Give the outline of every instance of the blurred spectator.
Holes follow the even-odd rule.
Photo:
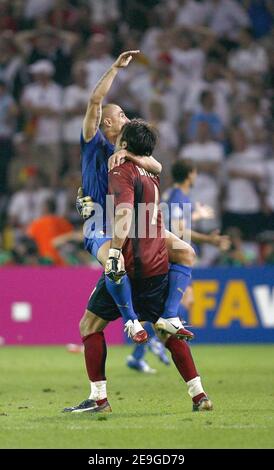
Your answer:
[[[91,15],[92,23],[97,26],[102,25],[111,26],[113,23],[118,21],[120,16],[120,12],[118,8],[118,0],[100,0],[100,3],[96,0],[88,0],[89,5],[91,10]]]
[[[183,103],[184,109],[188,112],[198,112],[201,95],[202,91],[211,91],[214,98],[214,111],[220,118],[224,125],[227,125],[230,121],[231,109],[230,109],[233,90],[231,83],[224,74],[222,65],[215,60],[209,60],[205,65],[203,77],[200,79],[191,81],[188,85],[185,95],[184,104]]]
[[[56,184],[58,174],[61,164],[60,144],[61,134],[62,93],[60,86],[55,83],[51,78],[54,73],[54,68],[50,61],[45,60],[41,60],[30,66],[30,70],[34,78],[34,82],[26,86],[23,92],[22,99],[22,104],[27,120],[27,132],[32,136],[33,140],[31,151],[33,152],[39,168],[49,176],[52,186]]]
[[[197,168],[198,175],[191,193],[191,199],[193,203],[198,202],[208,205],[214,209],[216,219],[200,221],[199,224],[199,229],[209,231],[219,226],[220,207],[219,203],[220,189],[220,172],[224,157],[224,153],[222,145],[212,140],[209,126],[207,122],[202,121],[197,124],[197,137],[193,142],[182,147],[179,156],[181,159],[188,160]]]
[[[272,0],[243,0],[243,3],[249,15],[251,21],[253,33],[256,38],[259,38],[268,34],[273,26],[274,10],[274,4]]]
[[[24,63],[23,59],[17,46],[13,36],[10,31],[0,34],[0,79],[5,81],[9,91],[14,97],[17,101],[19,99],[22,89],[22,88],[27,81],[26,65]]]
[[[232,136],[233,150],[225,165],[225,184],[226,194],[224,202],[224,207],[223,228],[234,226],[238,227],[242,232],[245,237],[249,239],[255,236],[263,227],[263,218],[262,213],[266,206],[266,178],[265,167],[260,156],[255,147],[249,146],[243,130],[239,129],[233,129]]]
[[[242,29],[239,35],[238,41],[239,43],[239,48],[234,52],[232,52],[229,61],[229,65],[232,70],[240,77],[247,77],[251,74],[262,74],[267,72],[268,68],[268,60],[267,55],[263,47],[254,41],[252,34],[250,29]]]
[[[15,37],[16,43],[26,58],[26,62],[29,64],[33,64],[39,61],[50,61],[53,66],[53,78],[59,85],[67,85],[70,80],[70,76],[72,57],[72,50],[78,41],[78,37],[74,32],[59,30],[49,27],[42,27],[39,29],[18,32]]]
[[[161,181],[161,188],[163,189],[167,187],[170,183],[170,169],[174,159],[175,159],[176,152],[178,145],[178,135],[175,128],[172,124],[166,117],[166,109],[161,101],[151,101],[149,105],[149,119],[154,126],[158,132],[158,138],[156,146],[154,153],[158,161],[160,161],[162,165]]]
[[[63,139],[66,146],[66,156],[68,167],[72,170],[79,170],[80,155],[79,154],[79,138],[83,120],[89,97],[91,92],[87,87],[87,68],[84,61],[80,61],[75,63],[72,71],[73,83],[65,89],[63,101],[64,116],[63,135]]]
[[[25,182],[29,175],[38,173],[38,167],[33,155],[30,149],[30,139],[28,139],[25,133],[21,132],[15,134],[13,140],[13,157],[9,166],[7,182],[9,191],[14,192],[20,189]]]
[[[172,80],[172,75],[171,64],[169,63],[159,61],[157,66],[151,67],[148,74],[143,74],[133,79],[129,86],[129,88],[133,100],[142,117],[149,120],[149,103],[152,101],[158,101],[162,103],[165,108],[166,118],[172,125],[177,126],[180,112],[180,96],[178,93]]]
[[[0,31],[8,30],[13,31],[17,30],[17,25],[15,16],[10,4],[11,2],[8,0],[1,0],[0,5]]]
[[[45,201],[52,195],[52,191],[49,189],[43,186],[41,179],[35,168],[26,168],[26,180],[22,189],[14,193],[11,198],[8,208],[8,219],[11,226],[18,227],[24,227],[32,221],[41,216]]]
[[[143,31],[148,28],[149,24],[149,13],[155,5],[161,3],[161,0],[128,0],[125,2],[121,2],[122,14],[122,18],[125,19],[130,29],[135,29]]]
[[[220,38],[224,37],[230,40],[236,40],[242,27],[248,27],[250,22],[247,13],[237,0],[210,0],[211,12],[209,23],[208,23],[211,30],[215,32]]]
[[[25,0],[24,12],[24,16],[28,19],[35,19],[44,15],[49,12],[52,7],[54,6],[55,0]]]
[[[88,87],[91,91],[94,87],[103,74],[108,70],[114,61],[114,59],[110,53],[110,43],[109,39],[106,35],[97,33],[93,35],[89,41],[87,45],[87,56],[86,61],[88,77],[87,76]]]
[[[56,265],[61,265],[65,264],[60,255],[52,243],[53,239],[60,235],[73,231],[73,227],[65,218],[55,215],[56,206],[53,199],[47,199],[44,203],[41,217],[35,220],[27,227],[26,231],[27,235],[35,241],[37,245],[40,256],[50,259]]]
[[[7,188],[7,179],[8,169],[12,155],[12,138],[16,123],[15,119],[18,113],[18,109],[16,105],[14,100],[7,90],[6,85],[4,81],[0,79],[0,194],[6,192]]]
[[[178,26],[185,25],[189,26],[190,25],[201,25],[206,23],[209,15],[211,11],[211,6],[210,2],[206,0],[206,1],[202,2],[198,0],[177,0],[178,8],[176,14],[176,25]]]
[[[258,98],[250,96],[239,106],[239,125],[243,130],[248,141],[250,145],[256,146],[258,151],[258,155],[263,157],[266,152],[266,139],[267,135],[266,128],[266,123],[264,119],[263,114],[260,110],[260,104]]]
[[[77,10],[71,2],[67,0],[55,0],[53,7],[50,11],[49,16],[49,21],[52,26],[58,30],[66,30],[74,21],[77,16]]]
[[[197,137],[198,124],[201,122],[206,122],[209,127],[211,136],[213,140],[220,140],[220,141],[224,139],[223,125],[220,118],[217,113],[214,112],[215,104],[214,96],[210,91],[206,91],[206,90],[201,93],[200,98],[201,107],[200,112],[193,114],[190,120],[188,130],[188,136],[191,140],[195,140]]]
[[[74,15],[70,18],[69,25],[68,29],[76,33],[78,37],[80,42],[86,43],[90,36],[91,32],[91,14],[89,6],[86,2],[80,2],[77,7],[74,11]]]
[[[149,121],[157,128],[158,132],[158,145],[160,149],[173,152],[173,154],[177,150],[178,144],[178,135],[175,128],[173,127],[171,123],[166,117],[165,107],[163,105],[160,101],[151,101],[149,105]],[[157,152],[154,153],[157,155]]]
[[[175,41],[175,46],[171,50],[171,57],[173,61],[174,65],[182,76],[187,79],[194,79],[201,78],[205,62],[205,55],[201,48],[193,47],[192,39],[190,33],[185,31],[181,31],[176,34]]]

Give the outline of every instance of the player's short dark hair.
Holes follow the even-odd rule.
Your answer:
[[[157,134],[155,129],[148,123],[140,119],[133,119],[124,125],[121,132],[121,137],[120,142],[126,141],[127,145],[127,150],[132,153],[136,155],[145,156],[150,156],[154,150],[157,140]]]
[[[196,170],[195,166],[191,163],[190,162],[181,160],[177,162],[172,165],[171,171],[173,182],[178,183],[182,183],[188,178],[189,174]]]

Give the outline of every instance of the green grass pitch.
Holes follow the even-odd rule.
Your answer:
[[[168,448],[274,448],[274,346],[220,346],[196,346],[191,347],[205,387],[214,403],[214,412],[192,413],[191,401],[186,392],[186,388],[173,365],[165,367],[150,352],[146,358],[158,371],[155,376],[144,375],[128,369],[124,366],[126,356],[131,348],[127,346],[109,348],[107,366],[109,400],[113,409],[113,414],[61,414],[62,407],[76,404],[89,396],[89,385],[86,378],[82,354],[69,354],[64,347],[1,347],[0,352],[1,375],[0,402],[0,448],[83,448],[92,449],[115,448]]]

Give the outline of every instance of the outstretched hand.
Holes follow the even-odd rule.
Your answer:
[[[122,53],[117,59],[113,65],[114,67],[121,68],[127,67],[131,61],[133,57],[134,56],[140,53],[140,50],[130,50],[132,51],[127,51]]]
[[[222,251],[226,251],[230,248],[231,244],[231,240],[229,236],[225,235],[220,235],[220,234],[219,230],[214,230],[216,231],[211,232],[210,236],[211,238],[211,243],[216,246]]]
[[[208,205],[205,205],[198,202],[196,202],[195,209],[195,210],[192,215],[192,219],[195,221],[197,221],[203,219],[213,219],[215,215],[214,213],[214,209]]]

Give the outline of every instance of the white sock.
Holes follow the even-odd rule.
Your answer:
[[[193,379],[189,381],[186,383],[188,390],[188,394],[189,394],[191,398],[193,398],[198,395],[202,393],[203,393],[206,395],[202,386],[201,380],[200,376],[198,376]]]
[[[107,380],[103,381],[99,381],[95,382],[90,381],[91,388],[91,392],[89,398],[90,399],[97,401],[97,400],[101,400],[107,398],[106,381]]]

